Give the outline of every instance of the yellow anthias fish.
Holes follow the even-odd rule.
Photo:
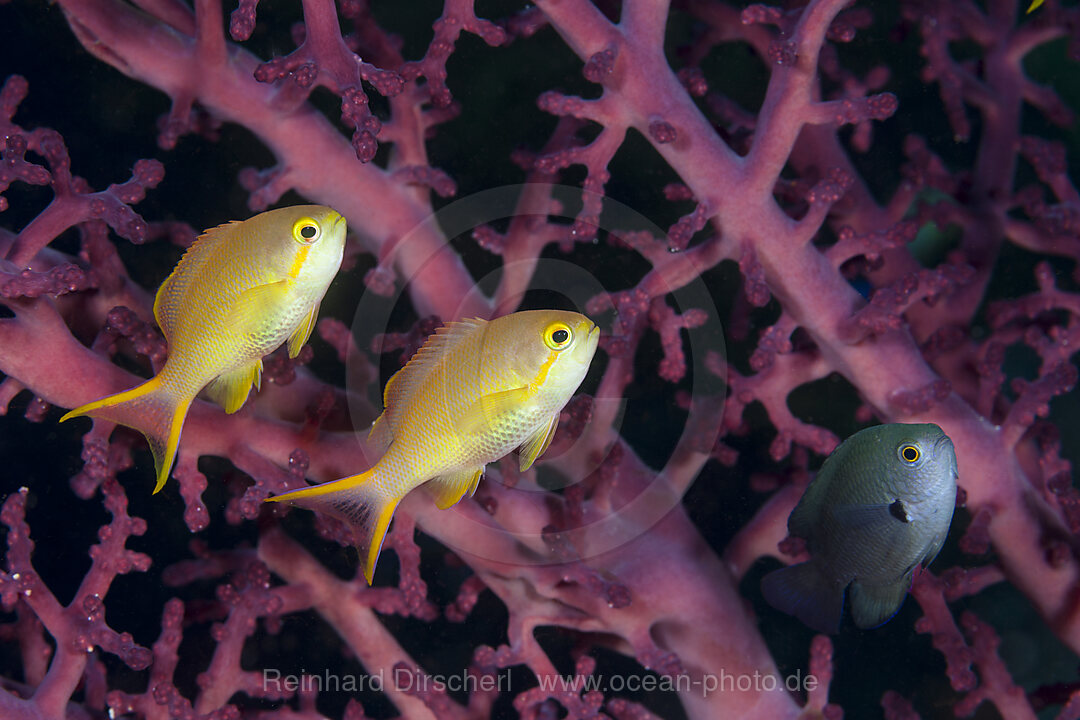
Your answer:
[[[169,352],[165,365],[155,377],[132,389],[73,409],[60,422],[85,414],[137,429],[145,435],[151,447],[157,475],[155,493],[162,489],[171,471],[186,414],[193,399],[203,389],[230,414],[245,403],[252,385],[259,389],[263,357],[288,339],[288,355],[295,358],[313,330],[321,301],[342,260],[346,230],[345,218],[329,207],[310,205],[269,210],[245,221],[234,221],[205,231],[186,252],[159,289],[154,304],[154,316],[168,342]]]
[[[547,448],[556,430],[560,413],[586,375],[599,341],[599,328],[585,316],[573,312],[544,310],[519,312],[490,321],[475,319],[450,323],[438,329],[408,363],[389,380],[384,392],[384,410],[370,430],[369,445],[386,452],[372,468],[361,474],[269,498],[337,516],[355,529],[361,541],[361,564],[370,585],[383,541],[396,506],[412,489],[428,481],[438,507],[445,510],[475,490],[486,465],[520,447],[520,467],[524,472]]]

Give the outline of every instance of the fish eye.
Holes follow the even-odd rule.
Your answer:
[[[308,217],[304,217],[296,221],[293,227],[293,236],[296,241],[305,244],[312,244],[321,236],[321,229],[314,219]]]
[[[913,464],[919,460],[921,456],[921,452],[917,446],[913,444],[908,443],[900,446],[898,450],[898,456],[904,463]]]
[[[544,340],[546,345],[553,350],[561,350],[569,345],[573,337],[572,329],[564,323],[560,322],[556,322],[549,325],[544,331]]]

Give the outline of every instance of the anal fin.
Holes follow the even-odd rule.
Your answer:
[[[207,395],[215,402],[222,406],[230,415],[240,409],[246,401],[253,384],[257,391],[261,386],[262,358],[253,363],[221,375],[214,379],[206,388]]]
[[[471,496],[475,491],[483,472],[483,466],[474,470],[468,469],[433,478],[426,484],[432,493],[437,506],[444,510],[456,504],[467,494]]]
[[[872,628],[882,625],[894,616],[900,608],[911,585],[912,576],[910,572],[891,585],[864,585],[856,581],[851,584],[850,604],[853,620],[857,627],[864,629]]]

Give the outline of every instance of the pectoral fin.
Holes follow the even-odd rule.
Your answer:
[[[519,452],[519,467],[522,472],[528,470],[539,456],[543,454],[549,446],[556,431],[559,421],[559,413],[555,413],[549,424],[542,427],[521,445]]]
[[[253,363],[216,377],[207,387],[206,392],[209,398],[223,407],[227,413],[231,414],[240,409],[246,401],[253,384],[257,391],[261,386],[262,359],[258,359]]]
[[[901,519],[905,512],[901,505],[884,503],[868,505],[836,505],[827,509],[826,516],[854,546],[872,546],[884,550],[901,546],[912,531],[910,522]]]
[[[467,494],[471,496],[475,491],[483,472],[483,466],[475,470],[469,469],[437,477],[429,481],[427,485],[432,493],[438,507],[445,510],[454,505]]]
[[[528,396],[528,390],[525,386],[483,396],[467,409],[458,422],[457,426],[459,434],[466,435],[477,435],[489,432],[498,425],[499,421],[520,408]]]
[[[314,328],[319,309],[319,303],[315,303],[307,316],[298,326],[288,340],[288,353],[290,358],[295,358],[299,353],[301,349],[310,337]]]
[[[256,286],[245,291],[237,298],[226,322],[226,327],[237,328],[247,328],[252,326],[253,322],[272,313],[285,302],[288,289],[288,279]]]

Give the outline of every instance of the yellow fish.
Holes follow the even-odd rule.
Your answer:
[[[573,312],[541,310],[517,312],[491,321],[476,319],[449,323],[432,334],[405,367],[392,376],[384,391],[384,411],[371,427],[368,442],[375,450],[386,450],[378,462],[364,473],[268,499],[333,514],[353,527],[361,541],[361,561],[365,577],[370,585],[388,526],[398,503],[414,488],[428,481],[438,507],[445,510],[475,491],[485,466],[520,447],[519,467],[524,471],[546,450],[557,428],[560,412],[585,377],[598,344],[600,330],[589,318]]]
[[[247,399],[252,384],[259,388],[263,357],[288,339],[288,354],[294,358],[312,333],[321,301],[342,260],[346,230],[345,218],[329,207],[310,205],[278,209],[209,229],[194,242],[159,289],[154,304],[154,316],[168,342],[169,352],[164,366],[156,376],[133,389],[75,408],[60,420],[87,415],[135,428],[145,435],[151,447],[157,475],[155,493],[162,489],[171,471],[186,414],[193,399],[203,389],[230,414],[238,410]]]

